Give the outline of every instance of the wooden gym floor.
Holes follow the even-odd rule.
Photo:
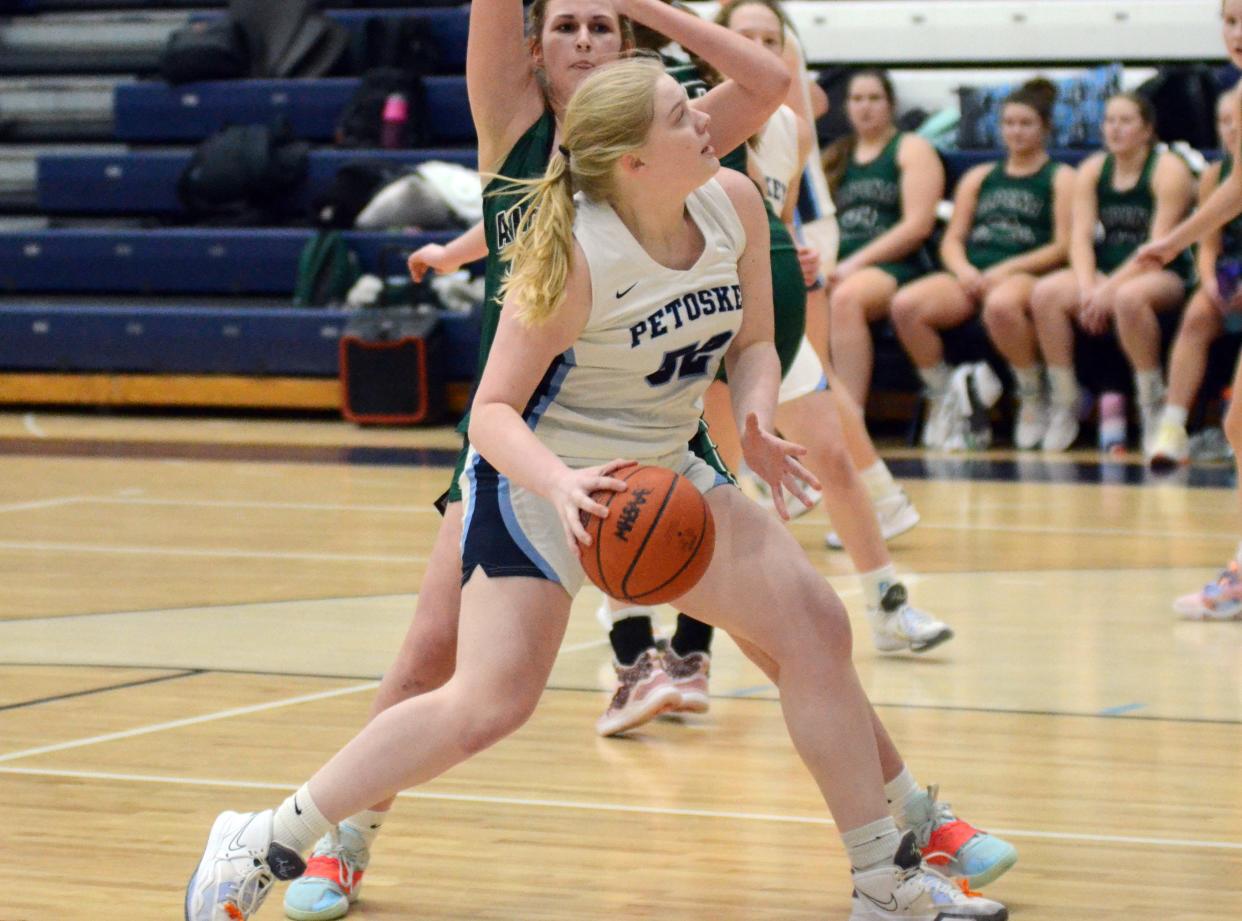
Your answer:
[[[450,431],[357,430],[340,423],[0,414],[0,656],[0,921],[180,919],[182,890],[217,811],[274,806],[356,730],[409,619],[438,520],[429,503],[444,485],[455,441]],[[1212,577],[1239,535],[1236,497],[1230,488],[1144,483],[1138,467],[994,457],[979,464],[893,453],[924,523],[892,546],[917,602],[954,625],[958,638],[925,658],[878,656],[872,648],[848,560],[823,548],[821,510],[792,525],[809,554],[842,595],[855,621],[858,670],[912,769],[969,819],[1014,841],[1020,864],[988,890],[1023,921],[1157,921],[1239,918],[1242,895],[1242,625],[1178,622],[1169,602]],[[593,612],[599,594],[583,591],[540,712],[518,735],[424,788],[405,794],[380,840],[355,919],[532,921],[681,918],[690,921],[843,921],[848,915],[848,866],[815,789],[787,743],[774,691],[724,637],[716,643],[712,712],[702,719],[658,722],[623,740],[597,740],[591,726],[605,702],[609,655]],[[282,917],[278,892],[258,917]]]

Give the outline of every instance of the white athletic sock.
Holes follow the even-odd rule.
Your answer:
[[[1042,388],[1042,367],[1036,364],[1026,368],[1011,367],[1020,396],[1031,396],[1039,394]]]
[[[1136,371],[1134,375],[1136,386],[1136,392],[1139,402],[1146,405],[1156,402],[1161,398],[1165,389],[1161,370],[1157,368],[1146,371]]]
[[[878,459],[874,464],[860,472],[860,476],[873,502],[891,495],[900,490],[884,461]]]
[[[1073,367],[1048,366],[1047,371],[1050,387],[1051,399],[1053,403],[1059,406],[1071,406],[1077,402],[1079,390]]]
[[[367,848],[371,847],[379,832],[387,816],[387,811],[364,810],[345,819],[342,825],[347,825],[360,837]]]
[[[611,624],[615,626],[620,621],[633,617],[644,617],[653,620],[654,611],[651,607],[638,605],[627,605],[606,596],[602,602]]]
[[[275,813],[273,823],[273,840],[294,850],[300,854],[308,851],[318,839],[332,828],[332,823],[323,817],[311,796],[308,785],[304,784],[297,792],[284,801]]]
[[[856,870],[866,870],[882,864],[891,862],[900,843],[901,837],[893,818],[889,816],[863,826],[842,833],[842,840],[847,850],[851,865]]]
[[[912,775],[907,767],[903,766],[901,773],[892,780],[885,784],[885,794],[891,813],[901,828],[905,825],[906,806],[910,800],[925,793]]]
[[[951,371],[946,362],[942,361],[931,367],[918,369],[918,374],[931,394],[941,394],[947,389]]]
[[[873,571],[862,573],[858,573],[865,601],[869,608],[879,608],[885,593],[898,579],[894,565],[890,563]]]
[[[1161,425],[1175,425],[1180,428],[1184,429],[1188,418],[1188,409],[1184,407],[1167,404],[1163,410],[1161,418]]]

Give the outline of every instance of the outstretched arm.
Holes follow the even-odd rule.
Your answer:
[[[722,154],[738,146],[759,130],[784,99],[791,81],[789,71],[779,58],[748,39],[724,27],[677,9],[659,0],[616,0],[617,12],[664,35],[700,57],[725,77],[726,81],[703,96],[692,101],[691,105],[710,114],[712,118],[710,132],[713,146]]]

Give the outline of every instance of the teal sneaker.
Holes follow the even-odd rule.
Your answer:
[[[981,888],[996,880],[1016,864],[1018,855],[1014,846],[957,818],[948,804],[937,801],[938,788],[932,785],[927,792],[906,804],[905,817],[908,828],[914,831],[925,861],[947,875],[965,879],[973,890]]]
[[[352,904],[357,901],[364,872],[369,863],[369,850],[356,831],[348,825],[342,825],[326,835],[317,843],[303,875],[287,888],[284,904],[286,917],[295,921],[332,921],[346,916]]]

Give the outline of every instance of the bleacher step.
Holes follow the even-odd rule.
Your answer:
[[[188,21],[187,13],[167,12],[132,12],[134,13],[55,14],[0,21],[0,74],[123,73],[150,72],[156,69],[160,54],[171,32]]]
[[[118,86],[131,82],[130,78],[111,76],[0,78],[0,120],[5,121],[5,142],[24,141],[61,141],[65,140],[106,141],[113,139],[113,99]]]

